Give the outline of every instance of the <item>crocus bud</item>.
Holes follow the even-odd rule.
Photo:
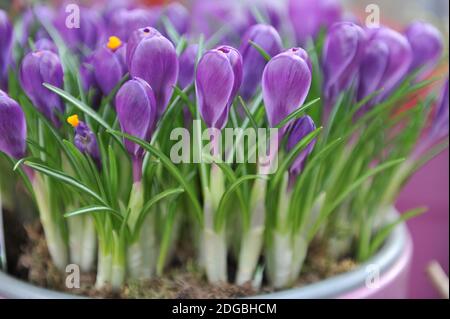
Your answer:
[[[153,26],[156,24],[159,14],[152,10],[141,9],[139,8],[129,10],[125,8],[121,8],[112,13],[109,18],[108,23],[108,29],[109,35],[114,35],[127,42],[131,34],[136,30],[140,28],[144,28],[148,26]]]
[[[122,131],[129,134],[144,140],[149,140],[153,131],[156,120],[157,109],[156,106],[156,101],[153,90],[147,82],[139,78],[133,78],[125,83],[120,89],[116,96],[116,107],[118,119],[121,126]],[[124,140],[125,146],[132,157],[137,159],[142,157],[143,151],[138,145],[126,139]]]
[[[221,129],[226,125],[230,108],[242,81],[242,58],[238,50],[228,46],[222,46],[205,53],[199,62],[197,67],[196,80],[196,91],[199,110],[200,114],[208,127],[213,128]]]
[[[179,66],[176,51],[172,43],[155,29],[150,27],[137,29],[131,36],[127,45],[126,60],[129,72],[132,77],[138,77],[143,79],[150,85],[154,92],[156,100],[158,118],[163,114],[171,97],[173,91],[173,87],[177,81]]]
[[[307,115],[298,119],[294,122],[290,131],[286,146],[288,152],[292,150],[300,141],[315,130],[316,128],[315,124],[311,118]],[[303,170],[308,156],[312,152],[316,142],[316,139],[314,139],[302,150],[292,164],[289,170],[291,177],[295,177],[299,175]]]
[[[190,22],[190,14],[188,10],[181,4],[177,2],[173,2],[165,7],[162,13],[169,21],[177,32],[178,34],[183,35],[188,31]],[[168,34],[165,28],[162,23],[160,29],[163,35],[167,36]]]
[[[361,59],[363,54],[366,40],[366,35],[362,28],[350,22],[341,22],[333,25],[330,29],[325,40],[323,51],[322,61],[324,77],[324,84],[323,86],[324,94],[327,104],[333,104],[340,93],[348,88],[357,77]]]
[[[50,51],[56,54],[58,54],[58,49],[54,43],[50,39],[44,38],[42,38],[37,41],[34,43],[35,50],[39,51],[43,51],[45,50]]]
[[[412,71],[422,68],[421,73],[419,76],[419,81],[429,75],[438,62],[443,50],[443,39],[440,31],[430,24],[422,22],[414,22],[406,29],[405,34],[411,46],[413,55],[413,59],[409,70]]]
[[[271,59],[264,69],[262,83],[262,89],[265,107],[268,120],[270,127],[274,127],[290,114],[303,104],[308,94],[312,79],[310,62],[305,51],[300,48],[294,48],[277,55]]]
[[[308,39],[315,38],[318,34],[321,28],[328,28],[333,24],[341,20],[342,10],[339,0],[289,0],[288,5],[288,13],[296,35],[297,40],[300,45],[305,45]]]
[[[59,13],[55,22],[55,25],[68,47],[75,51],[82,51],[86,48],[93,50],[97,47],[99,43],[103,42],[105,37],[105,28],[103,19],[96,10],[83,7],[81,7],[79,14],[79,27],[74,26],[68,27],[67,23],[70,23],[70,18],[68,21],[65,11]]]
[[[372,100],[370,104],[376,103],[386,98],[399,83],[408,72],[412,59],[412,52],[411,47],[405,37],[399,33],[389,28],[383,27],[370,31],[369,38],[361,62],[358,93],[358,101],[378,90],[383,89],[383,91]]]
[[[241,91],[242,97],[246,100],[250,99],[254,94],[261,80],[264,68],[267,63],[266,59],[261,54],[250,42],[251,41],[255,43],[267,52],[270,56],[274,56],[282,51],[282,41],[277,31],[272,26],[261,24],[257,24],[248,29],[243,38],[241,46],[239,50],[243,58],[243,81]]]
[[[49,90],[43,86],[43,83],[48,83],[57,87],[62,88],[63,86],[63,69],[59,57],[54,53],[50,51],[35,51],[27,54],[23,60],[20,69],[20,81],[23,89],[34,105],[41,113],[59,127],[59,121],[56,112],[64,112],[64,106],[59,96]]]
[[[11,64],[12,52],[11,53],[12,47],[12,43],[13,37],[12,26],[9,20],[8,16],[6,12],[0,9],[0,89],[6,89],[7,80],[8,74],[8,68]]]
[[[0,90],[0,151],[16,159],[24,157],[26,152],[26,142],[27,130],[25,117],[23,111],[16,101],[10,98],[7,94]]]
[[[92,131],[84,122],[80,121],[78,115],[73,115],[69,117],[68,116],[67,121],[75,130],[74,145],[83,153],[89,155],[98,163],[100,160],[100,154],[97,142],[97,139],[95,135]]]
[[[449,82],[448,77],[442,89],[442,90],[437,106],[437,108],[433,122],[431,135],[433,140],[439,140],[449,134],[449,91]]]
[[[92,57],[92,64],[96,82],[101,89],[104,95],[108,95],[120,81],[126,72],[125,56],[126,52],[126,45],[124,45],[118,37],[111,36],[106,46],[101,47],[95,51]]]
[[[195,66],[198,50],[198,45],[189,45],[179,57],[179,73],[178,82],[181,89],[185,88],[193,82],[194,78],[195,70]]]

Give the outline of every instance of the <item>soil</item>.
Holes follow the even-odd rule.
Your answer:
[[[19,254],[10,253],[10,261],[15,260],[17,265],[10,265],[9,269],[12,274],[36,285],[50,289],[97,298],[173,298],[177,299],[218,298],[233,298],[249,296],[274,291],[264,282],[260,291],[255,291],[250,284],[239,286],[227,283],[213,285],[208,283],[203,272],[195,266],[192,253],[186,253],[186,249],[179,248],[183,253],[174,262],[166,272],[165,276],[145,281],[127,283],[121,292],[115,293],[109,287],[99,290],[94,287],[95,274],[83,274],[81,278],[81,287],[69,289],[65,286],[65,274],[60,272],[52,263],[41,226],[38,221],[24,226],[7,224],[10,230],[16,228],[15,244],[6,247],[20,247]],[[308,254],[301,276],[295,286],[303,286],[343,272],[346,272],[356,267],[356,263],[347,257],[339,261],[328,259],[325,248],[314,242]]]

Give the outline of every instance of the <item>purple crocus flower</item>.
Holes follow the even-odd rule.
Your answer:
[[[291,151],[300,141],[315,130],[316,128],[314,121],[307,115],[301,117],[294,122],[290,131],[286,146],[287,152]],[[314,139],[302,150],[292,164],[289,170],[291,181],[303,171],[307,159],[309,155],[313,150],[317,139]]]
[[[411,46],[413,54],[413,59],[409,69],[409,71],[414,71],[421,67],[422,69],[418,79],[421,80],[428,76],[437,64],[443,51],[443,38],[439,30],[430,24],[422,22],[414,22],[408,26],[405,32],[405,35]]]
[[[197,67],[196,80],[196,91],[199,110],[200,114],[208,127],[212,128],[223,129],[227,122],[230,108],[241,84],[242,80],[242,58],[238,50],[228,46],[222,46],[205,53],[199,62]]]
[[[96,82],[99,86],[105,96],[109,94],[120,81],[126,72],[126,65],[125,61],[126,49],[126,45],[122,43],[119,37],[111,36],[106,46],[101,47],[95,51],[92,57],[92,64]]]
[[[279,31],[282,25],[282,16],[280,10],[273,5],[271,2],[266,2],[257,7],[259,11],[263,16],[269,24]],[[256,20],[254,12],[248,7],[246,11],[248,23],[249,26],[251,26],[259,23]],[[253,8],[254,4],[249,5]]]
[[[10,98],[7,94],[0,90],[0,151],[16,159],[24,157],[26,152],[26,142],[27,130],[25,116],[22,109],[16,101]]]
[[[325,40],[323,51],[322,61],[324,77],[324,82],[323,89],[327,105],[333,104],[340,93],[348,88],[357,77],[361,59],[364,52],[366,37],[364,30],[360,27],[350,22],[340,22],[333,25],[330,29]]]
[[[36,39],[46,38],[50,38],[46,30],[41,26],[41,22],[45,21],[52,24],[55,20],[55,12],[53,8],[49,6],[45,5],[37,5],[27,10],[26,10],[21,19],[22,25],[22,35],[19,41],[22,47],[27,46],[27,42],[30,37]]]
[[[378,90],[383,89],[383,92],[373,99],[370,104],[376,103],[387,97],[391,92],[407,74],[411,64],[413,54],[410,46],[406,38],[399,33],[391,29],[384,27],[376,29],[371,29],[369,33],[369,38],[361,62],[358,93],[357,96],[359,100]]]
[[[100,162],[100,154],[97,142],[97,138],[90,128],[83,122],[79,120],[78,115],[73,115],[69,117],[68,116],[67,121],[75,130],[74,145],[83,153],[89,155],[98,163]]]
[[[150,85],[154,92],[156,100],[158,119],[164,113],[173,92],[173,87],[177,82],[179,67],[178,59],[175,48],[172,43],[155,29],[150,27],[137,29],[131,36],[127,45],[126,60],[129,72],[132,77],[138,77],[143,79]]]
[[[194,78],[195,70],[195,66],[198,50],[198,45],[194,44],[188,46],[180,56],[179,59],[179,73],[178,82],[181,89],[185,88],[193,82]]]
[[[262,24],[257,24],[248,29],[244,36],[239,50],[243,58],[243,81],[241,91],[241,95],[245,100],[249,100],[254,94],[261,80],[264,68],[267,63],[266,59],[261,54],[250,42],[251,41],[255,43],[267,52],[270,56],[274,56],[282,51],[282,42],[278,33],[274,27]]]
[[[45,51],[37,51],[28,53],[24,58],[21,65],[19,74],[21,85],[23,89],[34,105],[40,112],[57,126],[59,126],[59,120],[56,113],[59,112],[64,113],[64,105],[61,100],[60,97],[43,86],[43,83],[48,83],[62,89],[63,85],[63,69],[59,58],[54,52],[43,50]]]
[[[6,89],[7,84],[8,70],[12,57],[12,43],[13,37],[12,26],[6,12],[0,9],[0,89]]]
[[[433,121],[431,135],[433,140],[439,140],[448,135],[449,133],[449,81],[448,77],[442,89],[441,95],[437,105],[436,113]]]
[[[311,70],[311,66],[306,52],[300,48],[292,48],[272,58],[266,66],[263,73],[262,85],[262,89],[266,112],[270,127],[274,127],[290,114],[303,104],[308,94],[312,79]]]
[[[127,42],[132,33],[136,30],[140,28],[144,28],[148,26],[154,26],[159,18],[159,13],[153,10],[143,9],[139,8],[128,10],[130,9],[123,8],[118,10],[111,14],[108,20],[108,27],[109,35],[114,35]]]
[[[166,6],[162,11],[162,15],[166,17],[180,36],[188,32],[190,25],[190,14],[188,10],[181,4],[177,2],[173,2]],[[169,36],[163,25],[161,25],[160,30],[164,36]]]
[[[133,78],[125,83],[118,92],[116,96],[116,107],[118,119],[121,126],[122,131],[129,134],[144,140],[149,140],[153,131],[157,118],[157,111],[155,95],[149,84],[145,81],[139,78]],[[124,143],[127,150],[133,158],[133,164],[134,180],[138,182],[141,178],[141,174],[143,154],[143,150],[136,144],[126,139]]]
[[[289,0],[288,5],[288,13],[296,35],[297,40],[300,45],[305,45],[309,38],[315,38],[322,27],[328,28],[333,24],[340,21],[342,16],[342,9],[339,0]]]
[[[79,28],[75,27],[75,26],[71,28],[67,27],[67,15],[63,8],[57,16],[55,23],[55,25],[68,47],[76,52],[80,51],[82,52],[86,49],[93,50],[97,48],[98,44],[103,42],[105,37],[105,25],[102,16],[95,10],[84,7],[80,7],[80,13]]]
[[[42,38],[37,41],[34,43],[35,50],[39,51],[43,51],[45,50],[50,51],[56,54],[58,54],[58,49],[52,40],[46,38]]]

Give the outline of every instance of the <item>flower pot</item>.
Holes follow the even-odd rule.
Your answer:
[[[409,275],[412,256],[412,241],[409,233],[405,225],[401,224],[395,229],[377,254],[356,269],[306,286],[252,297],[253,298],[287,298],[291,299],[310,298],[407,298]],[[35,286],[0,272],[0,298],[81,298],[79,296],[53,291]]]

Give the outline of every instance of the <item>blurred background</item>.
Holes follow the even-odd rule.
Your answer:
[[[427,213],[408,222],[408,226],[412,233],[414,244],[414,253],[410,285],[410,298],[437,298],[437,294],[426,274],[426,268],[432,260],[438,261],[448,275],[449,267],[449,154],[447,150],[424,167],[411,179],[398,199],[397,206],[401,212],[425,204],[429,209]],[[408,23],[414,20],[424,20],[433,24],[441,30],[444,35],[446,47],[448,48],[449,21],[449,0],[342,0],[343,4],[352,17],[361,21],[365,21],[367,5],[374,4],[379,7],[381,23],[402,31]],[[63,3],[73,3],[89,5],[95,4],[100,8],[107,3],[115,2],[106,0],[88,1],[46,1],[0,0],[0,8],[7,10],[13,16],[32,3],[49,2],[57,5]],[[250,5],[263,0],[226,0],[227,3],[236,2],[236,5]],[[170,2],[162,0],[142,0],[138,2],[148,5],[162,5]],[[446,62],[441,67],[441,74],[448,72],[448,50],[447,48]],[[273,5],[282,7],[284,0],[264,1]],[[187,6],[195,5],[196,0],[186,0],[181,2]],[[219,2],[223,4],[224,0],[209,0],[208,2]]]

